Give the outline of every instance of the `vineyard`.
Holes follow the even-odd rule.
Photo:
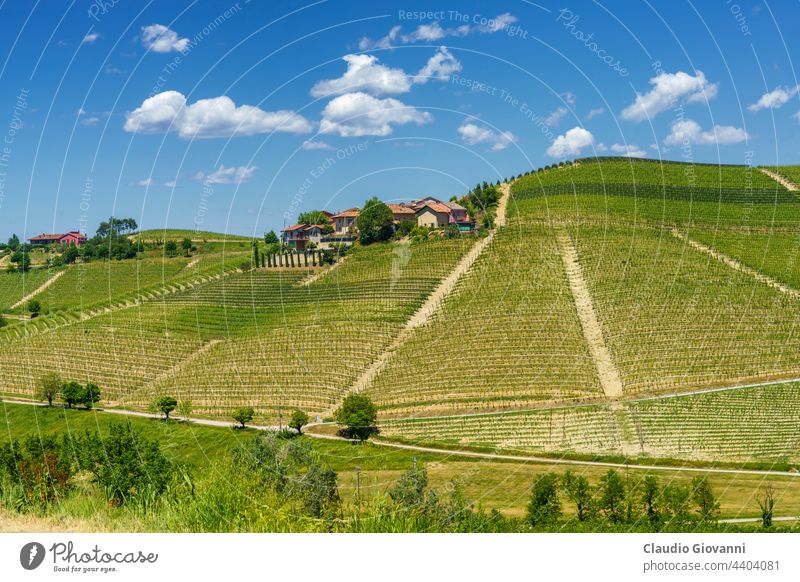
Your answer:
[[[0,310],[7,310],[25,296],[39,287],[56,273],[45,269],[33,269],[24,273],[15,272],[11,273],[4,272],[0,272]]]
[[[584,340],[553,233],[543,226],[522,230],[501,232],[448,299],[432,324],[419,329],[389,361],[388,365],[375,381],[369,394],[390,414],[395,415],[424,410],[428,413],[451,413],[459,410],[516,408],[556,401],[572,401],[603,396]]]

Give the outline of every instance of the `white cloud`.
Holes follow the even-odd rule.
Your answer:
[[[88,112],[84,109],[82,108],[78,108],[80,109],[76,110],[75,115],[79,117],[84,115]]]
[[[99,118],[95,116],[90,116],[92,117],[86,117],[80,121],[81,124],[85,126],[95,126],[100,120]]]
[[[197,180],[209,184],[240,184],[248,181],[253,175],[256,169],[256,166],[225,167],[224,165],[220,165],[218,169],[212,173],[208,175],[199,172],[193,177]]]
[[[141,180],[137,181],[134,185],[138,187],[149,187],[156,184],[155,180],[151,178]]]
[[[800,122],[800,111],[799,111],[792,115],[798,122]]]
[[[589,111],[586,117],[587,121],[606,112],[605,108],[601,107],[597,108],[594,108]]]
[[[685,99],[689,102],[695,102],[713,99],[717,94],[717,84],[709,84],[702,71],[697,71],[695,77],[681,71],[675,73],[662,73],[650,79],[649,83],[654,86],[647,94],[638,94],[634,102],[622,111],[622,117],[627,120],[639,122],[652,117]]]
[[[709,145],[710,144],[717,144],[722,145],[742,142],[748,139],[749,137],[745,130],[731,126],[725,126],[715,125],[711,130],[703,131],[699,124],[691,119],[674,122],[671,127],[671,132],[665,140],[665,144],[670,145],[680,145],[686,143]]]
[[[307,140],[302,144],[302,149],[307,150],[328,150],[333,149],[333,146],[323,141]]]
[[[558,125],[564,116],[565,117],[569,111],[564,107],[559,107],[554,111],[552,112],[545,118],[544,123],[549,126],[553,127]]]
[[[142,28],[142,44],[148,49],[157,53],[168,53],[173,51],[180,52],[186,52],[190,42],[188,38],[180,38],[176,32],[161,24],[154,24]]]
[[[547,155],[556,158],[560,158],[578,155],[582,149],[592,145],[594,137],[590,131],[580,127],[574,127],[564,134],[557,137],[546,151]]]
[[[343,57],[348,66],[344,75],[340,78],[319,81],[311,88],[311,95],[315,97],[324,97],[356,91],[366,91],[378,95],[404,93],[410,90],[413,80],[401,69],[393,69],[377,63],[378,59],[372,55],[362,55],[350,54]]]
[[[228,96],[223,96],[200,100],[191,105],[187,105],[185,95],[175,91],[166,91],[147,99],[135,110],[126,114],[125,131],[137,133],[153,134],[176,132],[183,138],[205,138],[243,136],[275,132],[306,133],[311,132],[312,124],[307,119],[292,111],[284,110],[269,112],[253,106],[245,105],[237,106]]]
[[[424,84],[430,79],[445,81],[449,80],[451,75],[462,70],[461,64],[448,50],[445,46],[441,46],[435,54],[428,60],[426,64],[418,73],[414,80],[417,83]]]
[[[512,143],[516,142],[517,138],[510,131],[496,132],[484,127],[480,127],[476,124],[467,122],[461,125],[458,130],[462,140],[469,145],[475,145],[481,143],[491,144],[491,151],[497,151],[502,150]]]
[[[614,144],[610,147],[613,152],[621,154],[624,157],[629,157],[642,158],[647,157],[647,153],[638,146],[630,144]]]
[[[574,93],[568,91],[560,95],[568,105],[573,106],[576,104],[577,99]]]
[[[463,37],[474,33],[481,34],[493,34],[507,28],[519,20],[509,13],[504,13],[479,25],[472,25],[466,24],[450,28],[443,28],[438,21],[420,25],[412,32],[408,34],[401,34],[402,28],[399,24],[391,28],[387,35],[376,40],[373,40],[363,36],[359,43],[359,50],[367,50],[375,48],[389,48],[403,44],[410,44],[420,41],[435,42],[447,37]]]
[[[602,141],[594,146],[594,149],[598,152],[604,152],[608,151],[608,148]]]
[[[385,136],[391,134],[393,130],[392,125],[398,125],[410,123],[423,124],[431,121],[432,117],[429,113],[420,111],[393,98],[379,99],[362,92],[354,92],[339,96],[330,101],[323,110],[320,125],[320,132],[324,134],[337,134],[344,137],[353,137],[370,135],[379,136]]]
[[[85,35],[83,39],[81,44],[91,44],[95,42],[99,37],[99,33],[93,32],[94,33],[89,33]]]
[[[764,109],[778,109],[792,99],[800,90],[800,85],[793,87],[779,87],[769,92],[762,95],[757,102],[748,106],[748,110],[755,112]]]

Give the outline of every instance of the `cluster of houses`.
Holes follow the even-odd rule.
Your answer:
[[[36,246],[44,246],[53,244],[64,245],[71,245],[80,246],[87,241],[87,237],[78,231],[71,231],[65,234],[42,234],[28,239],[30,244]]]
[[[322,211],[330,220],[330,225],[308,224],[296,224],[282,230],[282,241],[291,248],[304,251],[309,243],[313,243],[316,248],[325,249],[335,245],[351,243],[358,234],[356,222],[360,212],[360,208],[351,208],[335,214]],[[412,202],[397,204],[386,204],[392,212],[395,226],[405,221],[413,221],[416,226],[431,228],[443,228],[454,224],[461,232],[469,232],[475,229],[475,223],[471,221],[466,208],[455,202],[444,202],[432,197],[426,197]]]

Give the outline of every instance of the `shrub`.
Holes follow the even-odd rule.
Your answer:
[[[103,438],[99,433],[87,434],[79,441],[78,450],[82,468],[90,472],[105,494],[111,504],[120,505],[136,500],[144,502],[151,502],[163,494],[176,474],[175,467],[166,459],[156,441],[147,439],[141,436],[128,425],[114,423],[109,426],[109,435]]]
[[[410,508],[421,506],[425,500],[425,491],[428,484],[428,480],[427,471],[424,466],[417,467],[416,461],[412,467],[405,472],[395,483],[389,491],[390,498],[397,504],[403,507]]]
[[[32,318],[36,317],[40,314],[41,310],[41,303],[35,299],[31,299],[26,306],[27,311],[29,312]]]
[[[15,440],[0,447],[0,488],[7,498],[11,488],[18,487],[19,496],[16,501],[16,510],[24,510],[32,506],[46,506],[64,496],[68,492],[70,478],[74,475],[75,469],[70,459],[70,449],[65,438],[60,442],[51,436],[29,436],[23,443]]]

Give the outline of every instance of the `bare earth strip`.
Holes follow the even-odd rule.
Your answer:
[[[760,282],[765,284],[795,298],[800,298],[800,291],[788,286],[769,276],[759,272],[720,252],[710,247],[690,238],[676,229],[671,229],[671,234],[691,247],[712,257],[728,266],[749,276]]]
[[[558,233],[557,238],[569,283],[585,339],[589,347],[590,353],[595,363],[601,385],[607,397],[611,399],[619,399],[623,393],[621,378],[603,338],[602,330],[594,309],[592,298],[585,281],[575,248],[567,233],[562,230]]]
[[[63,270],[58,272],[51,277],[46,281],[39,287],[30,293],[25,296],[17,302],[12,305],[10,309],[15,309],[23,305],[31,299],[42,292],[63,275],[67,271]]]
[[[396,350],[404,343],[415,329],[430,322],[444,299],[452,292],[460,278],[466,274],[493,239],[497,227],[506,225],[505,214],[510,193],[510,184],[505,183],[499,186],[502,194],[498,204],[495,222],[495,226],[485,238],[477,242],[448,275],[428,297],[418,311],[414,313],[394,340],[356,380],[348,389],[345,394],[361,392],[368,388]]]
[[[758,168],[762,173],[770,177],[790,191],[796,191],[800,190],[797,185],[780,175],[764,168]]]
[[[148,384],[146,388],[152,389],[170,378],[174,378],[181,371],[204,354],[215,345],[223,341],[219,339],[211,339],[187,357],[179,361],[173,366],[163,372],[155,378],[152,382]]]

